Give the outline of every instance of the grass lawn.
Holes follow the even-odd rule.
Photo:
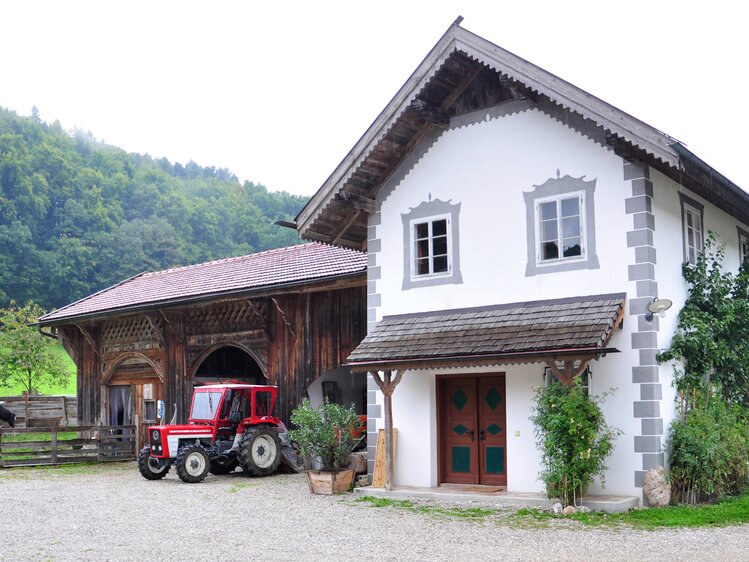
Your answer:
[[[61,344],[56,344],[56,351],[63,360],[70,375],[67,384],[63,385],[48,385],[42,384],[38,390],[42,394],[47,395],[76,394],[76,367],[72,360],[65,351]],[[5,396],[20,396],[24,390],[23,386],[11,383],[11,386],[0,386],[0,397]]]
[[[743,494],[737,497],[727,498],[715,504],[692,506],[681,505],[662,508],[637,509],[624,513],[609,514],[600,512],[580,513],[569,516],[556,515],[548,511],[531,508],[483,508],[448,507],[404,500],[396,500],[366,496],[356,499],[356,503],[364,503],[376,508],[387,507],[427,515],[482,521],[490,519],[496,523],[539,528],[550,527],[561,521],[574,522],[586,526],[624,526],[642,529],[698,527],[713,527],[745,524],[749,523],[749,488]]]

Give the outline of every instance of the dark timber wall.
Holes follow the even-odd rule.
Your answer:
[[[210,354],[227,346],[241,349],[256,363],[267,377],[267,383],[279,386],[278,416],[288,423],[291,411],[302,399],[308,385],[321,374],[340,366],[366,334],[366,292],[364,275],[323,285],[309,286],[281,293],[217,299],[187,306],[175,305],[145,312],[105,316],[83,322],[57,326],[61,341],[78,367],[78,423],[93,425],[106,422],[108,389],[112,385],[132,386],[135,412],[141,421],[147,416],[142,401],[164,399],[168,421],[176,403],[178,421],[185,421],[188,413],[195,374],[202,363]]]

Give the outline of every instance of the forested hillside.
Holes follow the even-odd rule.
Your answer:
[[[98,142],[90,134],[65,132],[58,122],[50,124],[0,108],[0,308],[12,299],[20,303],[33,299],[47,309],[61,306],[145,270],[155,270],[233,256],[296,243],[296,232],[272,224],[279,219],[293,219],[305,202],[304,198],[283,192],[269,192],[265,187],[248,182],[241,184],[229,170],[200,166],[193,162],[183,165],[132,153]]]

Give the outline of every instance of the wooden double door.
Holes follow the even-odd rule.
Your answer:
[[[440,477],[442,483],[495,485],[507,486],[507,447],[505,374],[492,374],[477,376],[442,377],[438,379]]]

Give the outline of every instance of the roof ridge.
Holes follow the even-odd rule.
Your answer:
[[[211,265],[229,263],[259,256],[286,251],[318,244],[321,243],[312,241],[303,244],[299,244],[266,250],[259,252],[224,258],[182,266],[149,272],[145,272],[141,275],[147,276],[151,276],[196,268]]]

